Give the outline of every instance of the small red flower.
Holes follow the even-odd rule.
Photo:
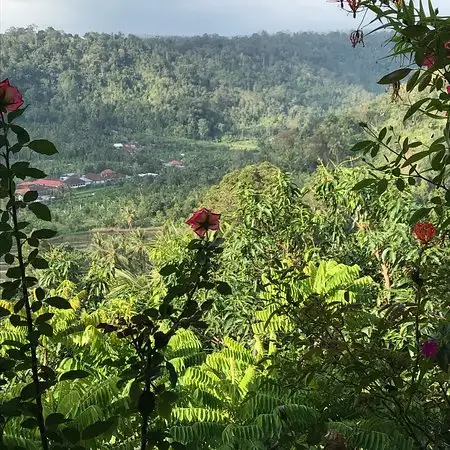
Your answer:
[[[437,229],[432,223],[428,222],[419,222],[414,225],[413,229],[413,233],[415,237],[421,244],[425,245],[431,242],[433,238],[437,235]]]
[[[221,214],[212,212],[212,211],[206,208],[202,208],[194,213],[185,223],[189,225],[198,236],[203,238],[208,230],[217,230],[219,227]]]
[[[446,88],[447,93],[450,94],[450,86],[449,84]]]
[[[427,358],[431,358],[436,356],[438,352],[439,348],[438,344],[433,340],[428,340],[422,344],[422,351],[423,355]]]
[[[22,95],[18,89],[10,84],[8,78],[0,82],[0,110],[4,112],[5,111],[13,111],[19,109],[23,104],[23,100]]]
[[[445,42],[444,41],[444,45],[445,49],[450,50],[450,40],[449,40]]]
[[[345,1],[350,9],[353,13],[353,16],[356,17],[356,13],[360,5],[360,0],[335,0],[338,4],[339,2],[341,6],[341,8],[344,8],[344,1]]]
[[[425,54],[425,58],[422,65],[428,69],[433,66],[436,62],[436,58],[434,54],[430,53],[426,53],[428,54]]]

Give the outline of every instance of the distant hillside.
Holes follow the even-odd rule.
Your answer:
[[[27,118],[28,124],[37,129],[50,124],[44,133],[56,141],[66,157],[89,156],[95,145],[97,158],[109,149],[111,130],[127,133],[150,133],[154,135],[227,140],[265,137],[308,122],[326,112],[370,100],[379,90],[375,81],[389,69],[387,60],[381,60],[388,52],[383,46],[385,35],[372,35],[364,47],[351,48],[347,34],[340,33],[321,34],[307,33],[269,35],[264,33],[246,37],[227,38],[218,36],[155,38],[89,33],[82,37],[53,30],[37,31],[29,28],[10,30],[1,36],[0,55],[0,76],[9,78],[24,91],[26,100],[31,106]]]

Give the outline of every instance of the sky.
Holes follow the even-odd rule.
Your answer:
[[[340,10],[337,2],[322,0],[0,0],[0,33],[11,27],[24,27],[32,24],[42,28],[51,27],[71,33],[81,34],[90,31],[144,35],[196,35],[205,33],[227,35],[247,35],[265,30],[270,33],[281,31],[327,31],[356,29],[355,22],[350,15]],[[441,13],[450,15],[450,0],[434,0],[433,4],[440,8]]]

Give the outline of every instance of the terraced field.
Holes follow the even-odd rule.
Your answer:
[[[97,233],[101,234],[116,235],[128,233],[129,229],[119,229],[115,228],[113,229],[97,229],[86,232],[81,232],[58,236],[48,241],[52,245],[59,245],[65,243],[69,244],[77,250],[82,250],[87,248],[91,241],[93,234]],[[150,241],[161,228],[156,227],[151,228],[146,228],[140,229]],[[0,283],[6,280],[5,274],[7,267],[3,261],[0,261]]]

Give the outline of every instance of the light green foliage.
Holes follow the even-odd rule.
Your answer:
[[[178,441],[199,448],[223,448],[227,445],[231,448],[262,448],[281,439],[287,429],[296,431],[297,436],[294,440],[300,442],[302,434],[307,428],[318,420],[317,413],[311,408],[295,404],[288,394],[277,388],[275,383],[258,366],[258,361],[263,355],[254,352],[230,338],[224,338],[223,348],[207,356],[203,364],[188,368],[180,380],[183,403],[173,408],[171,435]]]

